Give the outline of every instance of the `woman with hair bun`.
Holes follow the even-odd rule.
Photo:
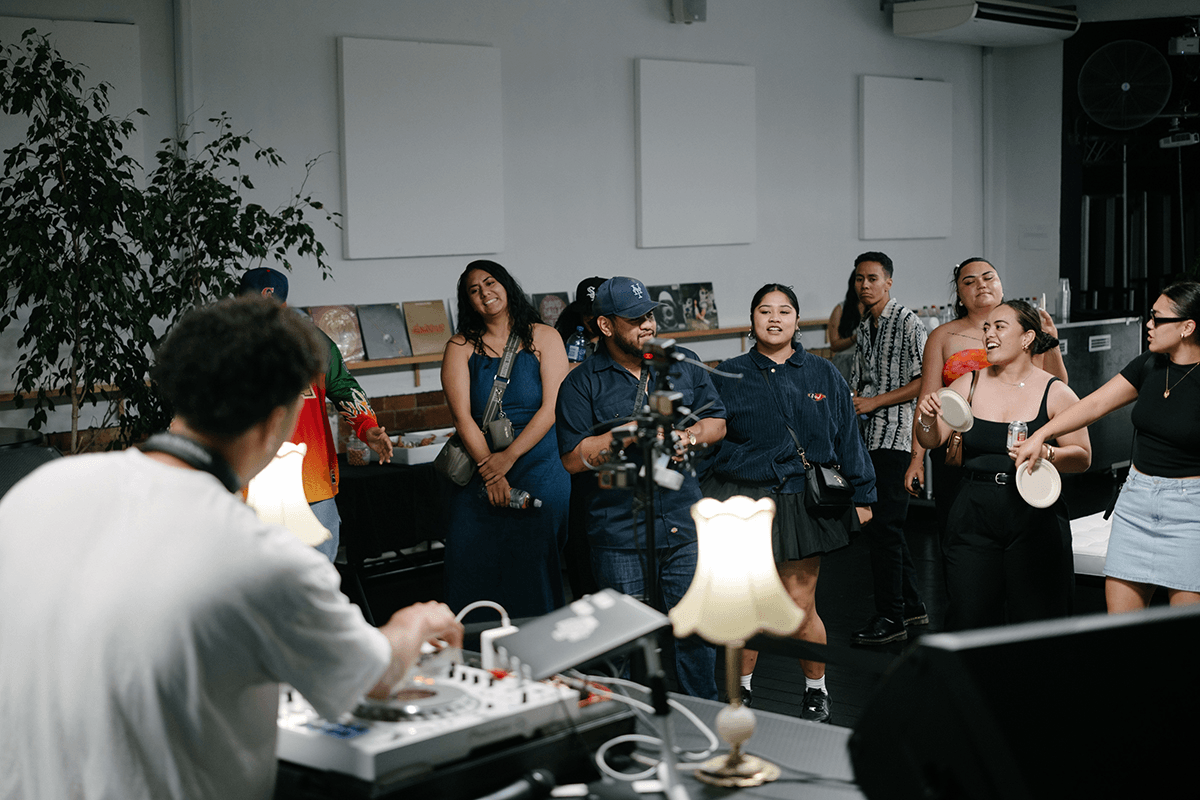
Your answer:
[[[1061,497],[1047,508],[1034,508],[1017,492],[1015,451],[1007,448],[1009,422],[1025,420],[1031,437],[1077,401],[1076,395],[1058,378],[1034,365],[1034,356],[1057,347],[1059,341],[1042,330],[1039,312],[1027,303],[1015,299],[996,306],[983,322],[983,341],[988,367],[958,377],[949,388],[969,401],[975,424],[963,434],[963,468],[961,482],[949,513],[944,549],[947,590],[946,629],[958,630],[1069,615],[1072,608],[1074,576],[1069,517]],[[1091,449],[1086,429],[1059,436],[1055,444],[1044,443],[1039,454],[1061,472],[1082,472],[1090,465]],[[952,431],[940,416],[941,402],[937,392],[922,397],[916,414],[916,433],[922,447],[933,448],[944,444]]]
[[[984,258],[973,256],[956,265],[952,274],[955,319],[936,327],[928,337],[922,360],[922,380],[918,398],[952,384],[958,378],[989,365],[981,331],[989,313],[1003,301],[1004,291],[997,268]],[[931,454],[934,489],[940,530],[944,535],[946,518],[958,480],[957,467],[945,465],[945,450]],[[1055,348],[1034,356],[1032,364],[1067,382],[1068,375],[1061,353]],[[915,477],[918,486],[925,486],[924,450],[914,445],[913,459],[905,476],[905,487],[915,496],[919,491],[912,486]],[[1050,314],[1039,310],[1041,329],[1052,337],[1058,336]]]
[[[1157,586],[1165,587],[1171,606],[1200,603],[1200,369],[1200,282],[1179,281],[1166,288],[1153,304],[1147,324],[1147,351],[1133,360],[1115,377],[1065,411],[1043,429],[1031,435],[1017,453],[1018,464],[1036,457],[1048,439],[1080,428],[1121,407],[1134,402],[1132,414],[1135,436],[1129,473],[1115,506],[1105,566],[1107,611],[1114,613],[1146,608]]]

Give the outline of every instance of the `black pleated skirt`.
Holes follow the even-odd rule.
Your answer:
[[[775,561],[779,563],[811,557],[834,551],[848,544],[850,531],[858,529],[857,514],[852,506],[844,516],[831,519],[816,517],[810,514],[805,506],[803,493],[779,494],[772,485],[758,485],[728,481],[710,472],[702,482],[704,495],[722,501],[740,495],[756,500],[769,496],[776,504],[772,533],[772,544]]]

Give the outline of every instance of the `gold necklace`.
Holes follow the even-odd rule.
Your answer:
[[[1168,364],[1166,372],[1165,389],[1163,395],[1164,400],[1169,397],[1172,389],[1176,387],[1194,371],[1198,365],[1200,367],[1200,362],[1198,362],[1191,367],[1185,375],[1178,380],[1173,386],[1170,385],[1169,376],[1170,361],[1168,358]]]

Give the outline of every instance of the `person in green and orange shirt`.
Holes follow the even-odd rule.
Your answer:
[[[328,336],[320,332],[329,349],[327,370],[304,392],[304,402],[295,429],[288,441],[307,446],[302,469],[305,496],[315,516],[330,532],[332,537],[316,547],[333,562],[339,543],[340,519],[334,498],[338,489],[339,471],[336,446],[324,403],[328,398],[359,439],[379,455],[380,464],[391,461],[393,447],[390,439],[378,421],[363,390],[346,366],[336,345]],[[247,271],[241,278],[239,294],[260,294],[277,300],[286,306],[288,281],[284,273],[264,267]]]

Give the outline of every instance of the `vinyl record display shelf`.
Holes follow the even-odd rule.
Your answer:
[[[420,386],[420,370],[422,365],[431,364],[439,364],[442,360],[442,352],[409,356],[388,359],[368,360],[347,363],[347,367],[353,372],[361,374],[376,374],[390,372],[407,367],[412,367],[415,386]],[[750,331],[750,326],[737,326],[703,330],[677,331],[663,334],[663,338],[670,338],[682,341],[693,340],[740,338],[742,351],[746,349],[747,336]],[[824,328],[828,320],[800,320],[800,329]]]

